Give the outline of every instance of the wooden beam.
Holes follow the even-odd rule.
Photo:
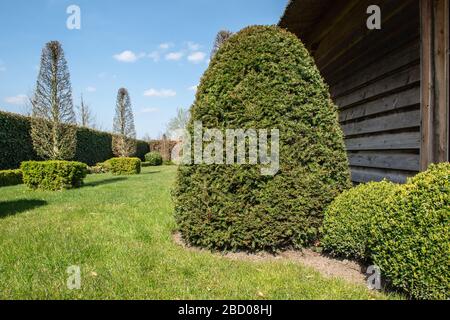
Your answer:
[[[422,108],[421,113],[421,151],[420,166],[421,170],[426,170],[431,163],[444,162],[449,160],[449,81],[448,77],[449,69],[449,30],[448,26],[449,14],[449,7],[448,0],[420,0],[421,6],[421,104]]]

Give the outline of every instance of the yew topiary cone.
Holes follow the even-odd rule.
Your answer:
[[[174,194],[176,221],[184,240],[192,245],[221,250],[271,251],[291,247],[300,248],[316,240],[322,223],[324,208],[350,184],[348,162],[344,147],[343,135],[338,122],[337,111],[331,100],[327,87],[307,50],[296,36],[275,26],[255,26],[247,28],[232,36],[214,56],[199,85],[195,103],[192,107],[189,129],[192,134],[194,121],[202,121],[204,128],[233,129],[279,129],[280,170],[273,176],[262,176],[261,165],[217,165],[180,165]]]

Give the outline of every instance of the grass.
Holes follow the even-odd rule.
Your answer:
[[[176,167],[171,166],[158,168],[145,168],[139,176],[117,177],[107,174],[88,176],[85,186],[80,189],[58,192],[31,191],[22,186],[0,188],[0,299],[384,299],[397,297],[367,290],[365,287],[347,283],[341,280],[325,278],[313,270],[288,262],[265,262],[235,261],[207,252],[194,252],[186,250],[175,244],[172,239],[172,233],[176,228],[173,217],[170,190],[175,178]],[[67,268],[75,264],[81,268],[81,290],[71,290],[67,288]]]

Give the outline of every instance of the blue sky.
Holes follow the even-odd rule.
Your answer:
[[[81,93],[96,115],[96,122],[103,130],[111,130],[117,91],[122,86],[129,90],[133,107],[138,138],[148,134],[154,138],[163,132],[169,119],[175,115],[177,107],[189,108],[195,97],[194,89],[207,66],[213,40],[220,29],[239,30],[246,26],[256,24],[277,24],[288,0],[127,0],[13,0],[1,0],[0,11],[0,110],[21,113],[27,112],[23,104],[25,95],[31,95],[34,89],[42,46],[50,40],[59,40],[63,46],[71,75],[74,103],[78,105]],[[74,4],[81,8],[81,30],[70,30],[66,28],[67,7]]]

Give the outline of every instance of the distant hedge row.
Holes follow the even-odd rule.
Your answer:
[[[0,170],[15,169],[20,167],[21,162],[31,160],[40,160],[33,148],[30,132],[30,121],[29,117],[19,115],[0,111]],[[85,163],[89,165],[93,165],[99,162],[102,162],[113,157],[112,150],[112,136],[110,133],[102,132],[85,128],[77,128],[77,148],[75,157],[73,160]],[[148,143],[143,141],[137,140],[137,153],[135,156],[144,161],[146,155],[150,150]]]

